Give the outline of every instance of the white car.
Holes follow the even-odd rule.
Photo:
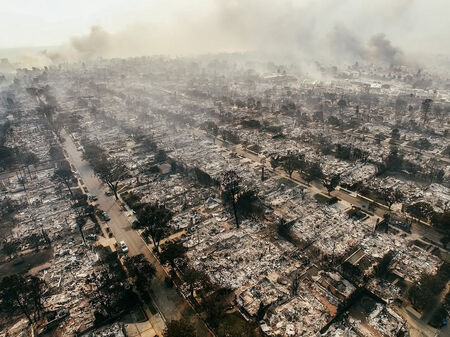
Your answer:
[[[128,252],[128,248],[125,242],[123,241],[121,241],[120,244],[121,249],[123,253],[127,253]]]

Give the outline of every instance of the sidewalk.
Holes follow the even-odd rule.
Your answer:
[[[136,323],[131,323],[125,324],[125,327],[126,335],[130,337],[149,337],[162,336],[162,334],[157,334],[151,323],[148,321],[144,321],[146,322]]]

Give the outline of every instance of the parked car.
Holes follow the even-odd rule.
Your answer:
[[[102,219],[104,221],[109,221],[110,219],[110,218],[105,211],[101,210],[99,211],[97,212],[99,213],[97,213],[101,220]]]
[[[89,240],[93,241],[97,241],[98,238],[97,237],[95,234],[90,234],[86,236],[86,239]]]
[[[106,226],[105,228],[105,232],[106,231],[109,238],[112,238],[113,234],[109,226]]]
[[[89,195],[88,198],[90,201],[97,201],[98,199],[96,195]]]
[[[122,252],[126,254],[128,252],[128,248],[125,242],[123,241],[120,242],[120,247],[122,251]]]

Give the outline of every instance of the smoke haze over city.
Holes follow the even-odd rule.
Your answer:
[[[50,0],[42,4],[36,0],[4,5],[2,9],[5,19],[1,24],[2,31],[7,32],[0,41],[0,48],[22,48],[33,47],[33,51],[15,54],[9,50],[14,59],[23,63],[50,64],[71,60],[90,59],[98,57],[122,57],[165,54],[179,56],[229,52],[254,52],[264,55],[307,61],[316,60],[335,63],[369,62],[387,64],[416,64],[421,57],[436,54],[448,54],[450,35],[446,18],[450,5],[445,0],[427,1],[409,0],[389,1],[325,0],[321,1],[301,0],[296,1],[234,0],[194,1],[83,1],[71,2]],[[5,15],[12,5],[15,10]]]

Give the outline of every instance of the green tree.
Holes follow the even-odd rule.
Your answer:
[[[313,162],[308,165],[307,166],[304,172],[304,177],[305,179],[308,183],[316,179],[321,179],[324,175],[322,171],[322,169],[319,163],[315,162]]]
[[[73,197],[73,194],[70,186],[72,181],[74,177],[73,173],[70,168],[60,168],[55,171],[53,177],[55,180],[66,185],[69,191],[71,196]]]
[[[340,144],[336,144],[336,147],[335,156],[340,159],[345,160],[350,160],[352,156],[352,154],[351,147],[346,145]]]
[[[167,209],[164,205],[154,204],[148,204],[141,208],[138,214],[138,227],[143,228],[151,237],[156,250],[159,254],[159,247],[161,239],[164,238],[168,230],[168,226],[167,226],[173,215],[171,211]]]
[[[407,205],[406,210],[411,216],[427,221],[434,216],[435,213],[433,207],[429,204],[425,202],[417,202],[408,206]]]
[[[84,244],[86,244],[85,238],[84,235],[83,228],[85,225],[87,221],[87,218],[84,216],[80,215],[76,217],[76,223]]]
[[[440,213],[436,213],[432,216],[431,221],[433,225],[434,226],[438,229],[441,230],[449,235],[450,235],[450,210],[445,210],[444,212]]]
[[[31,173],[29,167],[29,166],[33,165],[33,166],[39,163],[39,159],[36,154],[35,154],[31,152],[27,152],[23,154],[22,155],[22,162],[25,167],[26,167],[30,177],[30,181],[31,179]]]
[[[158,164],[159,163],[166,161],[168,157],[165,151],[161,149],[159,149],[156,154],[155,156],[155,160]]]
[[[138,290],[142,290],[148,287],[150,283],[149,282],[156,274],[156,270],[154,266],[150,264],[143,254],[139,254],[134,256],[128,257],[125,260],[125,265],[127,269],[129,275],[133,280],[135,285]]]
[[[244,217],[250,217],[254,216],[255,217],[262,218],[264,214],[264,206],[258,196],[256,190],[248,190],[239,194],[236,204],[239,215],[241,215]]]
[[[223,192],[223,198],[231,203],[235,219],[236,227],[239,228],[239,221],[237,211],[237,203],[238,197],[241,191],[241,179],[238,175],[235,170],[231,170],[224,173],[222,180]]]
[[[377,277],[384,277],[387,273],[389,271],[389,267],[392,261],[394,256],[392,252],[389,252],[384,255],[374,269]]]
[[[389,208],[390,211],[392,206],[395,203],[401,202],[404,198],[404,196],[400,190],[391,188],[386,188],[381,191],[381,197],[386,204]]]
[[[183,244],[181,241],[171,241],[167,243],[162,247],[162,251],[160,255],[160,259],[162,263],[168,263],[173,267],[171,268],[175,268],[175,261],[176,259],[184,257],[187,250],[187,249]]]
[[[292,222],[287,222],[283,219],[280,219],[279,223],[278,224],[277,231],[280,236],[286,240],[291,241],[293,240],[291,233],[291,229],[294,223]]]
[[[194,290],[197,288],[201,288],[208,287],[210,284],[209,279],[205,273],[196,269],[192,268],[188,268],[184,270],[183,275],[183,280],[188,284],[191,297],[194,298]]]
[[[213,329],[218,329],[219,325],[223,320],[226,309],[229,305],[230,301],[230,297],[232,293],[232,290],[228,288],[218,288],[211,294],[204,299],[202,303],[206,316],[207,321]]]
[[[87,142],[83,143],[83,154],[82,156],[84,160],[86,160],[92,164],[93,164],[97,161],[100,161],[106,158],[106,156],[105,152],[101,147],[96,144],[92,142]]]
[[[422,119],[425,124],[427,122],[429,117],[429,113],[431,110],[432,105],[433,101],[432,99],[426,98],[428,99],[424,99],[421,104],[422,115]]]
[[[0,283],[0,291],[1,297],[4,307],[12,314],[16,309],[26,316],[26,317],[31,325],[41,317],[43,307],[42,304],[42,297],[45,287],[45,283],[40,279],[34,276],[27,276],[16,274],[4,277]]]
[[[406,101],[399,97],[398,96],[395,102],[395,111],[398,113],[406,111],[407,107],[407,101]]]
[[[272,154],[270,157],[270,163],[272,168],[275,169],[281,165],[281,158],[283,158],[279,155]]]
[[[118,259],[116,252],[111,253],[106,251],[98,251],[102,254],[100,261],[106,266],[99,271],[93,272],[86,280],[87,284],[90,284],[93,291],[87,295],[96,310],[95,315],[96,320],[94,324],[98,324],[107,319],[109,319],[129,308],[135,305],[138,301],[136,294],[131,290],[126,288],[125,283],[125,279],[126,275]]]
[[[151,152],[155,152],[157,149],[157,144],[151,136],[146,136],[140,140],[141,143],[145,150]]]
[[[424,274],[410,287],[408,293],[408,297],[413,305],[418,309],[421,310],[428,308],[435,304],[435,300],[445,286],[450,278],[450,264],[444,263],[439,269],[436,275]]]
[[[448,314],[448,310],[441,304],[439,303],[435,309],[434,308],[433,313],[429,322],[430,325],[438,329],[442,327],[443,322],[447,319]]]
[[[391,137],[394,140],[399,140],[400,138],[400,133],[398,128],[394,128],[393,130],[392,128]]]
[[[19,245],[17,241],[5,241],[3,244],[2,248],[1,250],[3,254],[7,255],[10,260],[14,254],[18,251]]]
[[[337,103],[340,113],[342,114],[343,110],[347,107],[347,101],[345,99],[341,98]]]
[[[102,159],[94,164],[94,170],[103,182],[105,182],[114,194],[117,201],[118,199],[118,183],[124,179],[128,172],[127,168],[120,159]]]
[[[15,200],[13,200],[7,196],[0,200],[0,217],[6,216],[11,214],[17,211],[21,208],[21,205]]]
[[[330,177],[322,178],[321,181],[323,185],[327,190],[328,195],[339,185],[340,179],[341,179],[339,174],[335,174]]]
[[[7,147],[0,145],[0,167],[3,168],[7,168],[14,164],[16,159],[15,154],[13,150]]]
[[[440,239],[440,240],[445,250],[446,248],[447,250],[447,246],[450,241],[450,234],[447,234]]]
[[[237,320],[234,316],[230,315],[226,315],[222,319],[217,333],[218,337],[254,337],[259,336],[255,332],[255,327],[251,323],[244,320]]]
[[[403,155],[396,146],[392,146],[388,156],[387,155],[386,161],[386,165],[389,171],[399,171],[402,169],[403,159]]]
[[[53,127],[54,117],[57,110],[57,109],[56,105],[43,103],[45,104],[40,104],[36,109],[36,111],[41,117],[46,119],[51,127]]]
[[[64,154],[63,149],[59,146],[51,146],[49,151],[49,155],[52,161],[58,161],[64,159]]]
[[[292,178],[292,175],[295,170],[300,170],[304,168],[304,155],[300,155],[295,153],[290,152],[285,156],[284,156],[280,159],[281,161],[281,165],[290,178]]]

